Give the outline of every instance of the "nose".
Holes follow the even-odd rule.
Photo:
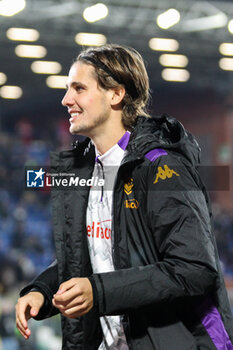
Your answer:
[[[72,95],[69,89],[68,89],[63,98],[61,102],[61,104],[65,107],[73,105],[74,101],[73,100]]]

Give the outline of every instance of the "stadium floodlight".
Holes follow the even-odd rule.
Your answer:
[[[178,41],[174,39],[162,38],[151,38],[149,41],[149,46],[152,50],[159,51],[177,51],[179,47],[179,45]]]
[[[24,0],[1,0],[0,3],[0,15],[3,16],[10,17],[15,15],[24,9],[26,5],[26,1]]]
[[[173,54],[163,54],[159,57],[159,61],[161,65],[169,67],[186,67],[188,64],[188,60],[187,56],[183,55]]]
[[[20,57],[31,58],[42,58],[47,55],[47,51],[45,47],[40,45],[18,45],[17,47],[16,45],[15,51],[16,55]]]
[[[67,79],[68,81],[68,76],[60,75],[54,75],[47,77],[46,82],[46,83],[49,88],[58,89],[66,89]]]
[[[6,33],[7,37],[9,40],[18,41],[26,41],[33,42],[39,39],[39,33],[38,31],[34,29],[24,28],[19,28],[11,27],[13,28],[9,28]]]
[[[229,71],[233,71],[233,58],[221,58],[219,61],[219,67],[223,70]]]
[[[18,86],[5,85],[0,88],[0,96],[5,99],[18,99],[22,96],[23,92],[22,88]]]
[[[183,69],[179,69],[167,68],[163,70],[161,74],[163,79],[167,81],[176,82],[186,82],[188,81],[190,77],[190,73],[187,70]]]
[[[228,25],[228,29],[231,34],[233,34],[233,19],[229,21]]]
[[[37,60],[39,61],[34,61],[31,65],[31,69],[34,73],[41,74],[59,74],[62,68],[61,64],[55,61],[41,61]]]
[[[0,85],[6,84],[4,83],[7,81],[7,77],[5,73],[1,72],[0,73]]]
[[[83,18],[88,22],[92,23],[98,21],[107,17],[108,13],[108,8],[105,4],[101,3],[98,3],[94,5],[86,8],[83,12]]]
[[[83,33],[79,32],[75,37],[75,41],[78,45],[85,46],[99,46],[104,45],[107,41],[107,39],[105,35],[96,33]]]
[[[167,29],[173,26],[179,22],[180,20],[180,14],[178,10],[171,8],[166,11],[158,16],[156,21],[158,26],[163,29]]]
[[[224,43],[220,44],[219,48],[219,52],[223,55],[229,56],[233,56],[233,43]]]

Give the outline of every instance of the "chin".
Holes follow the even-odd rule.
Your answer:
[[[70,124],[69,131],[72,135],[76,134],[76,133],[73,126],[71,125]]]
[[[69,130],[71,134],[75,134],[80,130],[80,126],[74,122],[70,124],[70,126]]]
[[[69,131],[72,135],[76,135],[87,136],[85,132],[85,128],[82,128],[71,124],[69,130]]]

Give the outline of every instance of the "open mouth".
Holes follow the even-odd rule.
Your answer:
[[[70,117],[69,121],[72,122],[79,117],[82,113],[83,112],[76,112],[69,114],[71,115],[71,119]]]

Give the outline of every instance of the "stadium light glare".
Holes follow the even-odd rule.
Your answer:
[[[228,19],[227,15],[224,13],[220,12],[214,15],[198,18],[195,18],[184,20],[181,27],[182,31],[187,32],[193,32],[209,30],[217,28],[222,28],[226,26]]]
[[[233,43],[224,43],[220,44],[219,48],[219,52],[223,55],[229,56],[233,56]]]
[[[184,69],[180,69],[164,68],[161,74],[163,79],[167,81],[176,82],[186,82],[188,81],[190,77],[190,73],[186,70]]]
[[[173,26],[179,22],[180,20],[180,14],[178,10],[171,8],[166,11],[158,16],[156,21],[158,26],[163,29],[167,29]]]
[[[6,35],[9,40],[18,41],[26,41],[33,42],[39,39],[39,33],[38,31],[34,29],[24,28],[18,28],[12,27],[7,30]]]
[[[6,84],[4,83],[7,81],[7,77],[5,73],[1,72],[0,73],[0,85]]]
[[[219,67],[223,70],[229,71],[233,71],[233,58],[221,58],[219,61]]]
[[[233,19],[229,21],[228,25],[228,29],[231,34],[233,34]]]
[[[0,96],[5,99],[18,99],[22,96],[23,92],[22,88],[18,86],[5,85],[0,88]]]
[[[149,46],[152,50],[159,51],[177,51],[179,47],[179,45],[178,41],[174,39],[162,38],[151,38],[149,41]]]
[[[61,64],[55,61],[34,61],[31,65],[31,69],[34,73],[41,74],[57,74],[61,71],[62,67]]]
[[[44,46],[36,45],[17,45],[15,49],[15,54],[20,57],[31,58],[43,58],[45,55],[46,57],[47,52],[46,48]]]
[[[77,33],[75,37],[75,41],[78,45],[85,46],[99,46],[104,45],[107,41],[107,40],[106,36],[102,34],[92,33]]]
[[[86,8],[83,12],[83,18],[88,22],[93,23],[102,19],[106,18],[108,14],[108,8],[105,4],[101,3],[98,3],[94,5]]]
[[[24,0],[1,0],[0,3],[0,15],[3,16],[10,17],[15,15],[20,12],[24,9],[26,5],[26,1]]]
[[[188,59],[185,55],[171,54],[163,54],[159,57],[159,61],[161,65],[169,67],[186,67],[188,64]]]
[[[54,75],[47,77],[46,82],[46,83],[49,88],[58,89],[66,89],[67,79],[68,81],[68,76],[60,75]]]

